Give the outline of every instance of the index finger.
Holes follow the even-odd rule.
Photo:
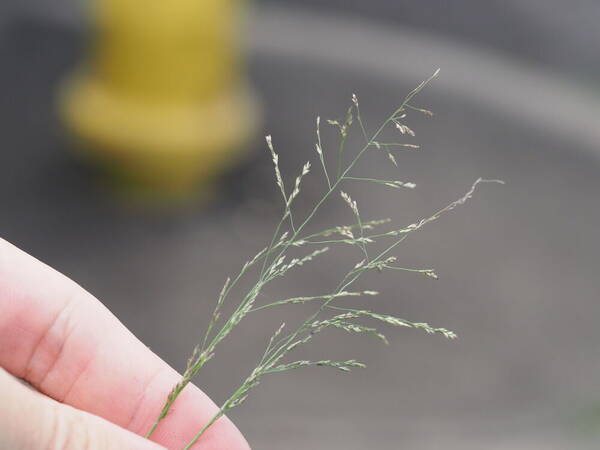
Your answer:
[[[0,366],[17,377],[24,379],[46,395],[77,408],[97,415],[138,434],[147,432],[162,407],[169,392],[181,376],[144,345],[100,302],[74,282],[0,238]],[[180,396],[168,416],[161,423],[151,439],[170,448],[182,448],[203,425],[207,423],[219,409],[197,386],[189,385]],[[212,426],[194,448],[209,450],[213,449],[248,450],[248,445],[235,426],[224,416]]]

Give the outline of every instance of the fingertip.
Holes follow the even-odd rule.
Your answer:
[[[208,429],[203,437],[196,446],[192,447],[193,450],[216,450],[220,449],[239,450],[250,450],[250,446],[242,434],[233,422],[228,417],[224,416],[215,423],[212,427]]]
[[[217,406],[195,385],[190,384],[182,393],[176,401],[166,418],[162,420],[151,439],[171,448],[181,448],[191,441],[192,439],[219,410]],[[249,450],[250,446],[234,423],[226,416],[222,416],[209,428],[205,432],[195,445],[190,448],[193,450]],[[165,397],[160,395],[160,401],[156,401],[157,392],[153,392],[146,407],[152,410],[162,406]],[[163,388],[173,385],[170,383],[161,383]]]

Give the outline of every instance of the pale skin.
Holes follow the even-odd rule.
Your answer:
[[[181,449],[219,409],[197,386],[189,385],[154,434],[151,442],[141,437],[150,429],[170,390],[179,379],[179,374],[143,344],[99,301],[71,280],[0,238],[0,448],[19,450],[134,450]],[[248,444],[232,422],[224,416],[210,428],[193,448],[197,450],[249,450]],[[19,382],[15,377],[27,381],[35,390]]]

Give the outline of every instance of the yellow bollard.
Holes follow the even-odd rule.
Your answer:
[[[59,97],[61,114],[67,127],[88,159],[106,169],[125,192],[152,198],[172,199],[185,198],[198,191],[206,191],[219,173],[236,161],[242,147],[251,137],[258,125],[257,104],[245,80],[239,46],[244,0],[93,0],[91,9],[95,32],[88,59],[66,82]]]

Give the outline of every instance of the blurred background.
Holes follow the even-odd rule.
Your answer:
[[[92,74],[103,73],[90,46],[98,12],[79,2],[63,0],[4,0],[0,6],[0,235],[74,279],[102,300],[131,330],[163,358],[180,370],[202,333],[222,282],[268,241],[281,209],[269,158],[260,136],[270,132],[280,153],[284,176],[293,177],[307,158],[314,160],[314,118],[341,118],[356,91],[367,126],[372,131],[414,86],[440,66],[442,74],[416,101],[436,114],[431,119],[414,114],[408,120],[423,151],[400,153],[396,170],[384,157],[373,157],[364,168],[366,173],[416,182],[417,190],[389,192],[375,187],[349,188],[365,217],[389,217],[405,225],[427,216],[464,194],[477,177],[502,178],[507,186],[484,185],[467,205],[410,237],[397,255],[405,266],[435,267],[440,280],[400,273],[369,277],[360,287],[382,291],[372,309],[455,330],[460,338],[452,342],[414,330],[387,330],[392,346],[331,332],[298,355],[307,358],[359,359],[369,367],[345,376],[320,368],[267,378],[242,407],[230,414],[255,449],[578,449],[597,448],[600,437],[600,308],[598,283],[600,163],[600,3],[595,1],[511,0],[438,2],[321,0],[255,1],[247,10],[222,12],[242,48],[215,78],[237,80],[209,92],[247,91],[250,107],[219,123],[223,139],[238,133],[236,158],[213,168],[198,197],[170,203],[146,195],[144,204],[133,203],[106,187],[97,165],[81,157],[73,131],[82,129],[60,116],[60,88],[83,60],[91,61]],[[248,318],[222,347],[197,383],[219,403],[248,372],[268,337],[281,321],[299,320],[311,309],[291,307]],[[329,289],[359,256],[344,250],[321,265],[306,266],[267,292],[273,299]],[[324,227],[352,221],[342,201],[329,203],[315,224]],[[207,71],[234,45],[226,39],[223,47],[196,48]],[[316,169],[305,184],[300,210],[319,199],[322,186]],[[103,119],[103,110],[87,109],[91,121]],[[323,139],[333,146],[336,133],[328,129]],[[129,100],[131,91],[121,89],[118,94]],[[254,132],[238,131],[250,122]],[[243,24],[234,18],[245,13]]]

